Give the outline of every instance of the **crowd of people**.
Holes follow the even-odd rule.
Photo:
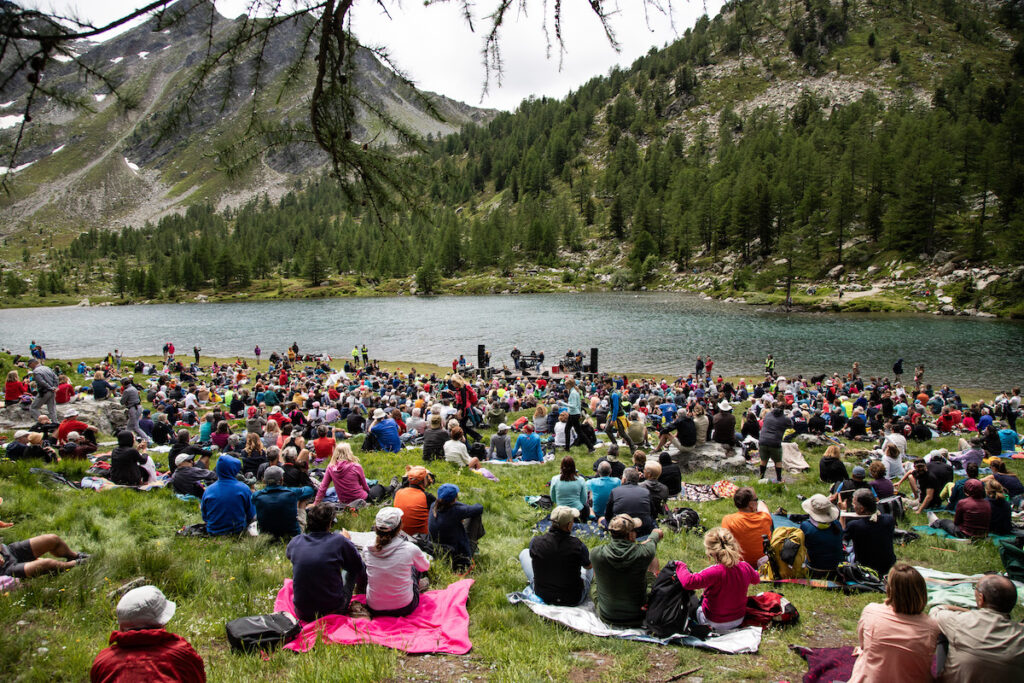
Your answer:
[[[731,497],[736,510],[703,537],[708,566],[698,572],[678,561],[677,577],[684,589],[704,591],[692,615],[698,624],[722,632],[742,624],[748,588],[764,578],[763,566],[775,561],[770,543],[781,528],[798,530],[804,559],[799,576],[836,579],[840,564],[851,561],[889,578],[887,602],[864,609],[856,680],[873,680],[897,658],[901,629],[922,629],[912,649],[934,653],[941,632],[947,638],[949,680],[968,680],[978,672],[1024,665],[1024,651],[1009,645],[979,661],[960,632],[967,616],[943,612],[924,616],[914,569],[898,562],[893,548],[899,489],[909,486],[916,512],[932,514],[932,525],[959,539],[1015,531],[1011,517],[1024,501],[1024,486],[1001,462],[1019,449],[1020,389],[1015,387],[989,401],[966,405],[951,387],[925,385],[922,365],[912,385],[901,384],[902,360],[893,369],[893,377],[860,377],[858,364],[846,375],[785,378],[768,356],[764,379],[731,381],[714,374],[711,356],[699,357],[694,373],[673,379],[579,374],[572,376],[500,372],[488,378],[382,369],[357,345],[340,373],[326,356],[301,356],[297,345],[269,356],[266,370],[242,360],[201,366],[198,345],[192,363],[181,362],[168,341],[162,363],[124,362],[119,350],[91,367],[80,364],[78,385],[33,357],[26,362],[28,377],[12,370],[5,388],[6,404],[24,406],[37,424],[15,433],[5,452],[11,460],[90,457],[98,448],[99,429],[78,419],[75,402],[119,401],[128,417],[108,458],[108,479],[118,485],[141,486],[165,477],[173,492],[198,499],[204,535],[259,533],[287,542],[297,614],[304,621],[349,610],[352,594],[365,591],[370,616],[404,616],[416,609],[432,556],[445,558],[456,572],[472,571],[484,520],[484,506],[461,501],[457,484],[437,482],[429,467],[441,460],[496,481],[485,462],[559,462],[547,488],[552,504],[549,531],[534,538],[518,557],[531,589],[550,605],[580,605],[594,596],[599,617],[610,625],[634,627],[643,624],[648,575],[658,573],[659,520],[682,487],[681,464],[710,442],[747,458],[763,482],[783,482],[782,445],[806,433],[831,442],[819,464],[822,491],[801,501],[803,515],[769,510],[752,486],[739,487]],[[154,586],[126,595],[118,609],[120,628],[93,667],[93,680],[105,680],[134,653],[159,667],[154,649],[173,650],[176,665],[194,672],[198,655],[183,641],[163,630],[175,607]],[[4,573],[21,578],[68,569],[88,559],[53,535],[3,546]],[[979,584],[977,622],[1003,639],[1024,632],[1007,618],[1017,596],[1012,583],[994,577]],[[369,481],[356,451],[402,454],[412,445],[423,453],[387,486]],[[360,551],[345,532],[332,532],[338,509],[360,509],[371,504],[384,505],[375,513],[374,544]],[[950,434],[961,436],[959,452],[936,449],[923,458],[907,458],[908,441]],[[603,527],[610,540],[590,549],[573,534],[575,524],[591,520]],[[864,462],[847,472],[836,437],[866,444]],[[594,460],[578,467],[584,449]],[[152,446],[169,447],[166,460]],[[56,405],[71,404],[58,419]],[[512,353],[518,369],[525,356]]]

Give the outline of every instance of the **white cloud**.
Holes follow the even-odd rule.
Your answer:
[[[393,12],[388,20],[375,0],[357,0],[352,16],[355,31],[365,43],[386,47],[397,64],[422,88],[479,106],[513,109],[529,95],[561,97],[593,77],[606,74],[613,65],[627,66],[652,47],[660,47],[675,40],[705,12],[712,16],[720,10],[723,0],[673,0],[675,32],[669,19],[653,10],[646,18],[640,0],[608,0],[612,23],[622,50],[618,53],[610,46],[587,2],[580,0],[563,0],[563,29],[566,51],[559,71],[558,45],[552,45],[551,58],[545,58],[547,40],[542,27],[544,0],[528,0],[529,16],[521,16],[514,3],[502,31],[501,48],[505,67],[501,87],[492,79],[489,94],[481,99],[484,77],[481,53],[487,29],[486,16],[495,5],[495,0],[477,1],[473,33],[467,25],[456,2],[425,6],[421,0],[385,3]],[[136,8],[136,0],[30,0],[27,4],[46,9],[76,9],[79,15],[98,23],[112,20]],[[217,0],[217,8],[225,17],[235,17],[244,11],[248,0]],[[554,41],[551,19],[553,1],[547,0],[549,33]]]

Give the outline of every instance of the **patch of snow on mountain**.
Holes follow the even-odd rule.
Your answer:
[[[22,119],[22,115],[18,115],[0,116],[0,130],[4,129],[11,128],[21,123]]]
[[[139,166],[130,162],[125,156],[124,160],[126,164],[132,171],[137,173],[139,170]]]
[[[107,96],[106,94],[95,94],[93,98],[97,101],[95,102],[100,102],[104,101]]]
[[[52,155],[57,153],[64,149],[66,145],[61,145],[53,150],[50,154]]]
[[[120,63],[124,58],[123,56],[119,56],[110,60],[111,63],[116,64]]]
[[[145,60],[150,52],[146,51],[142,51],[138,53],[139,58]]]

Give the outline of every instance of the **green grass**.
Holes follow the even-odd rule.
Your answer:
[[[502,481],[495,483],[444,462],[431,464],[439,483],[458,483],[464,501],[484,504],[486,532],[471,578],[476,579],[469,599],[471,653],[465,657],[410,657],[378,646],[318,646],[310,653],[275,652],[269,660],[230,653],[223,625],[234,617],[271,612],[276,592],[291,570],[282,546],[261,539],[193,539],[174,536],[181,526],[201,521],[197,504],[180,501],[165,489],[143,494],[132,490],[78,491],[51,485],[27,471],[40,463],[0,463],[0,517],[17,525],[0,533],[4,543],[44,533],[59,533],[72,547],[94,554],[91,563],[62,575],[35,579],[0,599],[0,680],[82,680],[115,625],[113,590],[140,575],[161,588],[179,607],[169,627],[189,640],[205,660],[209,680],[343,680],[350,681],[468,679],[503,681],[542,680],[662,680],[700,666],[696,675],[708,680],[800,679],[806,664],[787,649],[790,644],[833,646],[856,643],[856,624],[863,605],[879,600],[879,595],[845,595],[797,586],[782,590],[801,612],[800,623],[787,631],[766,631],[759,655],[712,655],[688,648],[660,647],[581,635],[538,617],[524,607],[507,604],[505,595],[526,585],[516,555],[531,539],[530,527],[543,515],[523,502],[524,495],[543,493],[558,465],[492,468]],[[989,542],[970,546],[929,536],[896,550],[899,560],[965,574],[1002,569],[996,550]],[[735,476],[737,483],[753,484],[768,507],[799,511],[798,493],[807,496],[824,489],[815,476],[822,449],[804,449],[811,470],[786,487],[756,484],[756,473]],[[403,472],[405,464],[422,462],[419,449],[397,454],[359,454],[368,477],[384,481]],[[700,536],[669,533],[657,552],[662,563],[679,558],[699,568],[706,566]],[[677,503],[697,509],[705,526],[712,527],[734,509],[730,500]],[[338,517],[344,528],[370,530],[376,507]],[[53,468],[76,480],[82,477],[88,464],[66,460]],[[953,438],[910,444],[911,455],[939,447],[956,448]],[[433,586],[444,586],[456,579],[448,569],[436,565],[430,572]],[[724,476],[709,470],[686,474],[686,482],[711,483]],[[591,460],[582,448],[572,451],[581,469],[589,470]],[[926,523],[925,517],[911,514],[904,526]],[[386,367],[408,369],[410,363],[392,362]],[[1021,475],[1024,468],[1015,460],[1010,465]],[[415,364],[419,371],[444,370]]]

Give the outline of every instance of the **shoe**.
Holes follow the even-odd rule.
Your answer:
[[[89,561],[90,555],[88,554],[79,552],[77,556],[74,560],[77,566],[84,564]]]
[[[767,484],[769,483],[769,479],[766,477],[765,477],[758,480],[758,483],[763,484]]]
[[[429,589],[430,585],[430,581],[428,577],[421,577],[418,582],[418,588],[421,593],[425,592]]]

